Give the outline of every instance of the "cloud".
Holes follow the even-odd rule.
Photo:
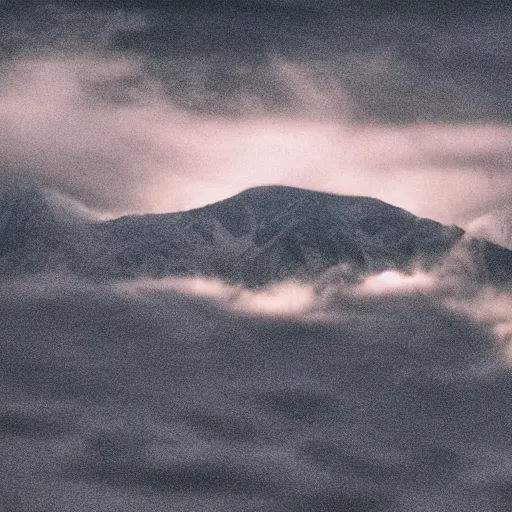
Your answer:
[[[421,272],[410,275],[405,275],[399,272],[387,270],[382,273],[370,276],[356,289],[359,293],[372,295],[385,294],[403,294],[419,292],[423,290],[427,290],[432,289],[436,281],[434,276]]]
[[[492,288],[486,288],[468,298],[451,297],[445,298],[445,303],[449,308],[470,318],[477,323],[487,326],[491,329],[499,345],[499,349],[504,359],[508,364],[512,364],[512,293]]]
[[[280,183],[340,193],[374,196],[414,212],[446,222],[464,222],[479,212],[508,201],[512,190],[512,180],[507,166],[496,166],[495,161],[508,162],[512,153],[510,128],[503,125],[445,125],[375,126],[296,116],[260,116],[235,119],[187,112],[175,106],[163,92],[159,83],[149,76],[138,58],[101,58],[84,55],[70,58],[23,59],[3,66],[4,73],[0,86],[0,155],[3,173],[34,176],[48,186],[70,195],[94,208],[113,212],[134,211],[166,212],[195,207],[224,198],[248,187],[268,183]],[[305,75],[282,63],[293,88],[301,88],[301,94],[312,98],[311,85],[302,84]]]
[[[111,209],[141,202],[141,183],[148,188],[156,185],[150,171],[151,166],[158,166],[164,152],[166,164],[171,165],[178,157],[178,148],[174,146],[163,150],[160,145],[166,142],[161,133],[162,123],[179,131],[180,115],[173,112],[170,106],[155,103],[151,93],[141,96],[138,88],[147,89],[150,85],[137,83],[137,62],[129,60],[100,60],[88,58],[19,61],[7,67],[2,86],[0,123],[3,127],[0,148],[4,171],[35,176],[47,184],[75,196],[92,206]],[[104,98],[112,87],[119,92],[119,98]]]
[[[205,300],[229,312],[244,316],[282,318],[303,322],[303,325],[346,324],[366,318],[371,323],[388,309],[393,310],[397,304],[401,304],[400,314],[422,315],[422,311],[466,318],[490,334],[495,342],[495,352],[499,357],[486,369],[481,368],[474,371],[487,371],[495,364],[499,365],[504,361],[512,364],[512,294],[492,286],[483,286],[475,281],[472,273],[462,272],[453,266],[458,264],[448,257],[445,265],[428,272],[418,270],[409,274],[389,270],[369,276],[357,283],[348,281],[342,277],[351,273],[344,267],[342,274],[329,272],[314,282],[304,283],[293,281],[283,281],[257,289],[249,289],[215,279],[198,277],[184,278],[143,279],[114,285],[115,292],[133,297],[137,300],[152,301],[155,293],[183,294]],[[456,258],[462,258],[463,248],[458,248]],[[488,355],[494,357],[491,350]]]
[[[162,279],[103,285],[51,275],[3,286],[0,307],[3,324],[1,371],[0,446],[5,455],[0,461],[0,469],[10,466],[0,498],[13,508],[35,510],[43,498],[55,509],[66,509],[70,495],[86,504],[147,510],[157,502],[164,508],[244,508],[267,508],[389,507],[406,512],[417,506],[417,488],[422,487],[421,501],[428,507],[456,498],[468,510],[485,510],[486,503],[499,504],[509,481],[510,373],[495,363],[496,351],[488,328],[506,322],[511,310],[510,296],[488,289],[480,296],[461,289],[447,290],[437,276],[384,274],[354,285],[329,281],[330,289],[287,282],[255,291],[208,279]]]
[[[504,208],[491,211],[471,221],[467,227],[468,234],[477,237],[486,239],[494,243],[510,249],[512,249],[512,208],[505,206]]]
[[[461,272],[451,268],[456,263],[448,256],[446,264],[427,273],[420,271],[407,275],[394,271],[387,271],[367,277],[362,283],[356,285],[349,291],[332,285],[324,290],[324,304],[336,304],[336,297],[342,294],[345,298],[377,300],[381,297],[409,298],[414,302],[416,297],[449,312],[468,318],[477,325],[490,332],[496,344],[494,351],[498,356],[497,363],[512,364],[512,294],[510,290],[479,284],[474,280],[471,273]],[[463,257],[461,248],[457,248],[458,258]]]
[[[317,297],[311,285],[291,281],[278,283],[255,290],[245,288],[240,285],[232,285],[217,279],[196,277],[192,278],[178,278],[146,279],[120,283],[114,286],[123,293],[133,294],[143,297],[149,293],[159,291],[183,293],[212,301],[229,310],[243,314],[282,317],[290,316],[291,317],[307,313],[316,306]]]

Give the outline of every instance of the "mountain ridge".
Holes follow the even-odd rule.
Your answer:
[[[455,226],[444,226],[432,220],[420,218],[407,211],[376,199],[362,196],[345,196],[280,185],[269,185],[250,188],[224,200],[191,210],[166,214],[129,215],[106,221],[77,220],[36,187],[30,186],[0,194],[0,275],[15,275],[61,269],[97,280],[127,279],[131,278],[198,275],[218,278],[251,286],[259,286],[285,279],[311,279],[340,264],[350,267],[353,278],[389,269],[408,272],[415,268],[430,269],[440,264],[457,247],[464,246],[479,267],[480,278],[491,282],[512,281],[512,251],[479,239],[467,239],[464,230]]]

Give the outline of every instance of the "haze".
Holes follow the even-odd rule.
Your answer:
[[[79,8],[69,1],[48,5],[27,4],[25,9],[4,10],[2,38],[6,52],[1,63],[0,106],[2,173],[29,175],[103,213],[164,212],[188,209],[224,198],[253,185],[279,183],[339,193],[374,196],[425,217],[466,226],[478,218],[507,206],[512,189],[509,84],[510,17],[494,8],[453,11],[439,5],[440,15],[408,9],[345,8],[326,3],[313,7],[303,2],[229,4],[216,7],[183,3],[170,10],[152,2],[148,7],[118,3],[106,9],[99,3]]]
[[[71,240],[46,270],[0,276],[0,510],[8,512],[167,512],[171,511],[240,512],[506,512],[512,510],[512,379],[512,293],[506,281],[479,279],[487,269],[464,243],[472,233],[512,249],[511,210],[512,185],[511,10],[502,2],[464,6],[458,2],[367,2],[291,0],[147,1],[0,1],[0,193],[27,182],[45,190],[34,202],[27,191],[26,211],[19,212],[15,197],[0,214],[0,230],[15,247],[25,226],[35,241],[16,253],[38,263],[38,246],[51,253],[57,240]],[[149,246],[167,231],[163,223],[152,240],[151,222],[131,225],[108,245],[108,230],[90,221],[137,213],[173,212],[198,207],[263,184],[281,184],[341,194],[372,196],[427,218],[468,229],[443,257],[431,268],[382,269],[382,261],[397,248],[379,246],[374,273],[357,278],[349,264],[334,264],[320,275],[250,287],[189,271],[189,275],[109,279],[73,274],[64,256],[98,257],[115,277],[123,259],[123,236],[130,241],[143,229]],[[236,240],[216,220],[206,217],[197,233],[210,257],[208,239]],[[363,244],[373,236],[371,226],[361,233],[343,220],[340,228],[364,260]],[[419,220],[420,229],[444,234],[443,227]],[[279,227],[279,210],[266,234],[272,238]],[[52,206],[40,216],[32,209],[48,200]],[[160,256],[172,259],[177,237]],[[402,211],[395,222],[407,217],[414,230],[418,220]],[[316,237],[315,222],[299,235]],[[354,205],[354,220],[369,201]],[[0,258],[10,251],[0,236]],[[39,220],[53,236],[40,236]],[[240,247],[253,249],[249,234]],[[496,247],[497,260],[510,254]]]

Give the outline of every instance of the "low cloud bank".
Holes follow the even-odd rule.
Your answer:
[[[396,300],[411,301],[412,307],[418,299],[420,304],[429,304],[433,307],[467,318],[491,333],[496,343],[495,347],[499,362],[512,362],[512,292],[478,284],[466,275],[447,273],[445,269],[430,272],[418,271],[408,274],[388,270],[368,277],[356,285],[341,280],[337,281],[321,279],[312,283],[288,281],[270,285],[260,289],[247,289],[240,285],[233,285],[216,279],[196,277],[192,278],[171,278],[138,280],[134,282],[124,282],[114,286],[118,292],[139,298],[150,297],[154,293],[168,292],[187,295],[211,302],[219,307],[243,316],[286,318],[312,324],[349,321],[354,318],[354,304],[369,304]]]
[[[134,510],[202,509],[235,511],[262,508],[266,510],[387,509],[409,512],[418,504],[418,488],[423,506],[446,511],[453,500],[470,512],[481,512],[490,504],[499,511],[510,482],[510,368],[506,349],[510,342],[512,294],[488,288],[477,290],[466,278],[419,272],[408,275],[387,271],[356,284],[330,279],[311,283],[285,282],[254,290],[206,278],[135,280],[102,285],[58,274],[2,283],[0,386],[4,399],[0,407],[0,468],[6,476],[0,491],[0,503],[12,509],[35,510],[42,501],[59,511],[69,510],[69,495],[84,505],[83,510],[109,511],[113,505]]]
[[[506,319],[511,302],[510,295],[465,296],[460,291],[455,304],[446,303],[446,290],[431,276],[387,272],[356,285],[330,282],[330,286],[283,283],[254,291],[208,279],[162,279],[99,285],[52,275],[12,284],[0,298],[2,323],[0,389],[4,398],[0,408],[0,469],[6,474],[0,492],[0,503],[12,509],[36,510],[42,501],[57,511],[69,510],[69,496],[83,504],[82,510],[109,511],[113,505],[134,510],[202,509],[235,511],[262,508],[266,510],[387,509],[409,512],[417,505],[420,488],[422,506],[445,510],[437,505],[456,502],[470,512],[482,512],[490,502],[498,511],[510,480],[510,373],[494,359],[494,342],[486,325]]]
[[[451,268],[458,262],[447,259],[445,265],[428,272],[419,269],[408,274],[393,270],[388,270],[369,276],[356,284],[342,276],[351,275],[344,264],[341,274],[332,269],[324,276],[310,282],[290,280],[278,282],[255,289],[246,288],[240,284],[227,283],[219,279],[198,276],[188,277],[145,278],[106,284],[98,284],[71,274],[58,272],[27,277],[22,279],[4,279],[2,285],[4,301],[42,300],[77,293],[83,293],[106,296],[112,294],[149,302],[154,293],[189,296],[209,302],[222,309],[241,315],[297,319],[314,322],[332,319],[341,298],[343,304],[364,301],[385,301],[394,297],[412,300],[416,297],[469,318],[473,321],[491,329],[500,345],[507,346],[512,343],[512,291],[478,283],[469,272]]]
[[[247,314],[277,316],[294,316],[306,313],[315,307],[318,298],[311,285],[291,281],[278,283],[255,290],[245,288],[240,285],[232,285],[216,279],[196,277],[194,278],[172,278],[139,280],[134,282],[126,282],[116,285],[116,289],[126,293],[142,296],[152,291],[162,291],[182,293],[213,301],[221,306],[238,313]]]

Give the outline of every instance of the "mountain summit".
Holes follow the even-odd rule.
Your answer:
[[[287,278],[309,279],[341,264],[355,277],[390,268],[405,271],[415,268],[431,268],[439,263],[456,247],[464,244],[472,258],[482,268],[484,278],[495,282],[512,278],[512,252],[482,240],[466,240],[463,230],[455,226],[444,226],[432,220],[419,218],[404,210],[369,197],[343,196],[284,186],[263,186],[249,189],[225,200],[194,210],[169,214],[133,215],[102,222],[71,222],[48,201],[48,196],[32,189],[6,193],[0,198],[0,272],[8,275],[62,269],[99,280],[124,279],[146,276],[195,275],[209,276],[256,286]]]

